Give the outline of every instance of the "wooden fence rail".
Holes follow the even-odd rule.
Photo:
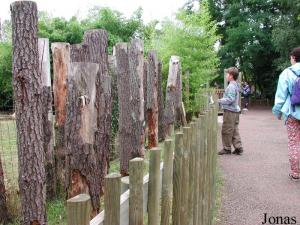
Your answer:
[[[211,225],[213,220],[213,213],[215,205],[217,131],[217,120],[218,108],[217,104],[209,104],[209,98],[214,93],[207,91],[198,95],[199,99],[198,106],[200,110],[199,116],[195,119],[187,126],[179,130],[175,135],[175,140],[169,139],[165,140],[164,148],[154,148],[150,150],[149,174],[143,177],[144,162],[142,158],[136,158],[130,161],[129,168],[130,174],[129,189],[121,194],[121,178],[119,174],[111,174],[105,177],[105,215],[103,211],[90,221],[88,219],[91,209],[90,205],[91,201],[88,195],[80,195],[68,200],[67,209],[68,215],[68,225],[141,225],[145,224],[144,219],[148,214],[148,224],[159,225]],[[160,162],[161,156],[163,154],[163,162]],[[81,215],[74,216],[79,213]]]

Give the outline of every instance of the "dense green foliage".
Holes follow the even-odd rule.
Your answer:
[[[186,8],[181,9],[177,14],[177,20],[175,21],[165,20],[162,24],[162,28],[159,33],[157,33],[153,40],[153,45],[154,49],[158,50],[161,59],[163,63],[164,82],[167,80],[168,69],[170,56],[175,55],[179,56],[181,62],[183,75],[188,71],[190,75],[189,81],[190,85],[190,101],[186,101],[187,110],[192,112],[195,105],[193,101],[195,94],[202,85],[211,80],[217,75],[217,70],[219,63],[219,59],[216,51],[214,48],[215,43],[219,38],[216,34],[216,23],[211,18],[208,9],[207,1],[202,1],[201,5],[199,10],[193,10]],[[191,103],[187,106],[187,102]]]
[[[210,11],[214,19],[218,21],[218,34],[222,36],[221,42],[222,46],[219,53],[221,58],[221,72],[225,68],[230,66],[237,65],[243,73],[246,80],[252,81],[265,97],[272,98],[276,87],[276,81],[281,70],[289,64],[288,56],[291,49],[298,46],[300,42],[300,29],[299,17],[300,3],[296,1],[286,0],[270,0],[266,1],[256,0],[230,0],[226,1],[220,0],[209,0],[209,5]]]

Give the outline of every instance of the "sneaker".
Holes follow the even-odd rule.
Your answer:
[[[230,150],[223,149],[217,153],[219,154],[217,155],[231,154],[231,151]]]
[[[291,174],[287,175],[289,176],[290,180],[295,181],[300,181],[300,178],[298,177],[296,177]]]
[[[239,149],[235,149],[232,153],[232,154],[241,155],[242,155],[243,151],[243,149],[241,148],[237,148]]]

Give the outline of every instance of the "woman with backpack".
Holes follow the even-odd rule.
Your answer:
[[[300,174],[299,166],[300,148],[300,47],[293,49],[290,55],[290,61],[292,66],[287,68],[281,73],[279,77],[277,89],[275,97],[275,102],[274,106],[272,110],[274,114],[280,120],[284,118],[287,129],[288,138],[288,142],[289,158],[291,168],[291,172],[289,175],[290,179],[295,181],[299,180]]]

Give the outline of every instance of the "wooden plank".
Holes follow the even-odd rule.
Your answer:
[[[195,224],[193,222],[194,204],[195,204],[194,197],[194,189],[196,192],[197,190],[198,189],[195,190],[194,183],[196,170],[195,169],[195,158],[196,152],[195,152],[197,147],[196,144],[196,124],[195,122],[191,122],[190,124],[191,130],[190,136],[191,140],[190,145],[189,170],[189,192],[188,201],[189,207],[188,205],[189,210],[188,215],[189,220],[188,224],[191,225]]]

